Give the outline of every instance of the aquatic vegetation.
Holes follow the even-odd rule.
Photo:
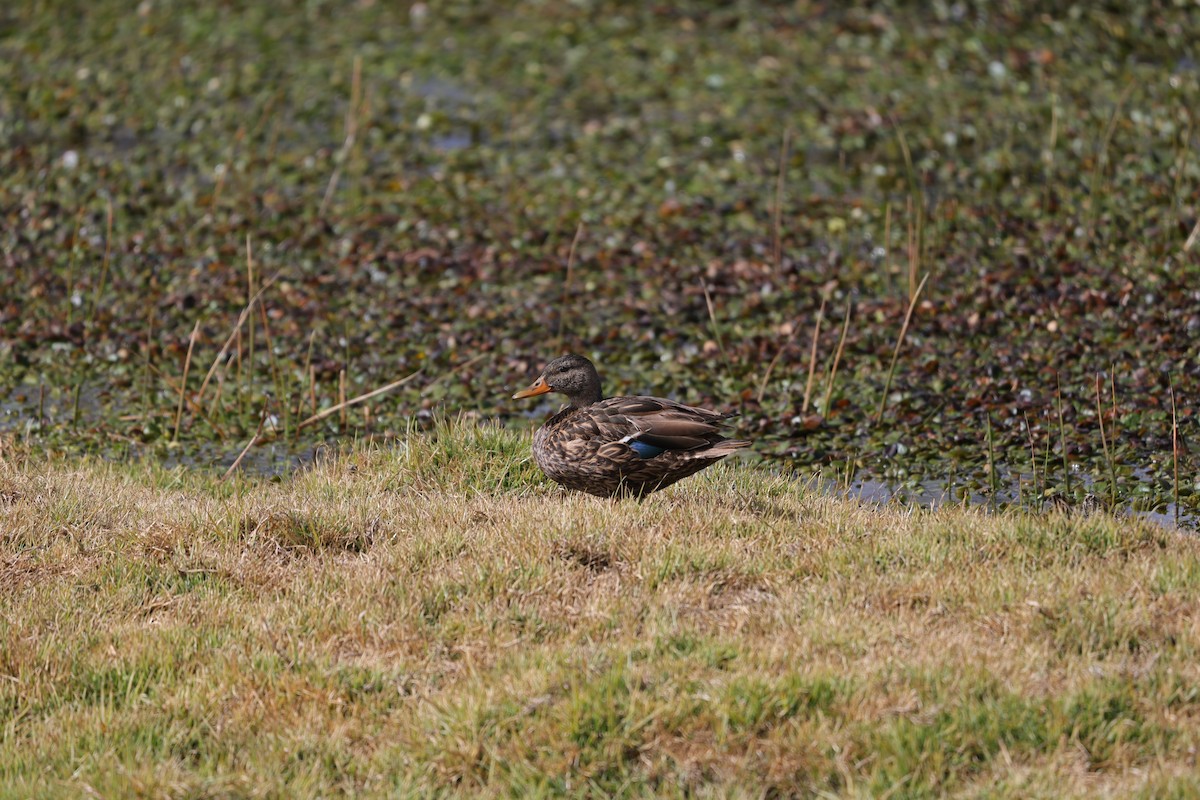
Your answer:
[[[1196,353],[1200,171],[1194,110],[1200,96],[1195,9],[1171,3],[1063,7],[959,3],[922,10],[884,1],[866,7],[661,5],[312,2],[283,14],[274,4],[93,2],[51,14],[42,3],[11,4],[0,17],[0,425],[47,447],[227,466],[253,437],[245,465],[274,470],[327,439],[395,435],[440,408],[531,424],[507,397],[552,345],[596,355],[615,391],[675,395],[701,404],[740,395],[744,434],[781,467],[915,487],[931,480],[968,497],[1029,505],[1097,499],[1162,510],[1176,492],[1186,512],[1200,507],[1192,452],[1200,362]],[[394,392],[300,423],[415,372]],[[1169,386],[1179,395],[1177,480]]]

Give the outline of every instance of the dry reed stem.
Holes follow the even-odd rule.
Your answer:
[[[356,141],[359,121],[361,85],[362,59],[360,55],[356,55],[353,60],[350,104],[347,109],[344,125],[346,133],[344,140],[337,157],[335,167],[331,175],[317,212],[317,218],[324,218],[339,183],[343,167]]]
[[[337,404],[305,419],[296,426],[298,430],[326,418],[335,413],[342,412],[342,424],[345,425],[345,412],[347,408],[393,390],[404,385],[423,372],[421,368],[398,380],[354,398],[347,400],[343,399]],[[344,398],[345,392],[345,370],[341,370],[339,396]]]
[[[232,330],[214,359],[196,395],[197,402],[201,399],[210,381],[228,352],[236,341],[238,344],[239,383],[240,385],[241,355],[240,334],[242,327],[251,316],[253,311],[254,305],[279,276],[281,272],[275,272],[249,299],[246,305],[242,310]]]
[[[1054,176],[1055,160],[1055,153],[1058,135],[1058,110],[1057,95],[1051,94],[1051,122],[1048,140],[1048,146],[1043,159],[1045,166],[1043,196],[1042,201],[1044,210],[1048,210],[1051,187]]]
[[[316,331],[314,328],[310,333],[304,366],[301,374],[308,380],[308,394],[311,400],[311,413],[316,414],[315,374],[315,370],[312,364],[312,356]],[[299,415],[304,399],[304,389],[302,388],[296,408],[296,414]]]
[[[317,402],[316,383],[315,368],[312,364],[308,367],[309,385],[310,414],[317,414]]]
[[[911,300],[914,296],[917,284],[916,277],[919,267],[921,238],[919,233],[923,218],[914,219],[911,196],[908,200],[909,217],[907,222],[908,232],[907,257],[908,261],[908,295]]]
[[[1131,80],[1122,91],[1118,98],[1104,130],[1103,136],[1096,156],[1091,178],[1088,228],[1094,237],[1096,231],[1096,219],[1098,215],[1099,184],[1108,162],[1108,152],[1118,119],[1122,110],[1136,85],[1135,81]]]
[[[883,280],[886,284],[890,282],[891,268],[891,239],[890,241],[892,218],[892,210],[891,201],[885,202],[885,219],[883,240],[884,254],[884,273]]]
[[[802,404],[801,415],[807,414],[815,373],[820,331],[826,305],[826,299],[823,295],[814,326],[807,376]]]
[[[112,244],[112,236],[114,212],[111,198],[106,198],[106,226],[105,249],[101,267],[101,272],[93,298],[92,308],[88,318],[89,324],[94,321],[99,306],[109,270]]]
[[[1120,432],[1117,428],[1117,424],[1119,419],[1115,383],[1116,362],[1110,364],[1110,384],[1111,406],[1111,413],[1110,417],[1112,426],[1112,438],[1115,444]]]
[[[269,406],[269,402],[265,403],[261,413],[259,422],[254,433],[240,452],[237,457],[220,479],[221,483],[227,480],[234,471],[238,468],[248,452],[257,441],[260,434],[268,417]]]
[[[255,382],[256,338],[255,316],[251,314],[248,320],[247,362],[248,368],[245,375],[248,388],[252,393]],[[246,239],[247,304],[249,305],[251,300],[255,295],[255,279],[251,235],[247,232]]]
[[[1103,418],[1104,414],[1100,385],[1100,376],[1095,374],[1094,378],[1097,415],[1102,442],[1103,451],[1109,472],[1110,488],[1110,504],[1115,508],[1117,503],[1116,490],[1116,474],[1109,447]]]
[[[1056,387],[1057,409],[1060,437],[1060,442],[1066,494],[1071,494],[1071,481],[1069,463],[1065,433],[1065,422],[1062,403],[1062,397],[1060,374],[1056,371]]]
[[[584,222],[580,220],[570,246],[559,307],[558,328],[556,336],[557,344],[556,348],[560,353],[563,349],[565,328],[564,322],[568,306],[569,289],[571,285],[577,249],[584,231]]]
[[[842,328],[838,344],[828,380],[822,408],[823,415],[828,419],[833,411],[830,406],[837,373],[843,353],[853,307],[852,303],[848,301]]]
[[[67,313],[68,323],[74,320],[74,306],[72,302],[75,288],[75,271],[79,249],[78,244],[78,236],[84,209],[81,205],[75,216],[71,237],[69,241],[69,253],[65,295],[67,302]]]
[[[179,399],[173,428],[172,441],[177,441],[179,432],[185,399],[187,380],[195,344],[200,324],[197,318],[189,338],[189,342],[179,388]]]
[[[902,326],[893,353],[879,407],[874,421],[877,426],[881,421],[894,375],[899,353],[908,329],[919,297],[929,277],[928,272],[920,282],[910,300]]]
[[[700,283],[704,296],[712,330],[722,357],[723,362],[726,368],[726,374],[730,375],[730,363],[727,355],[719,325],[716,318],[714,305],[712,299],[705,281],[701,278]]]
[[[348,422],[346,395],[346,384],[347,376],[345,366],[339,370],[338,381],[338,397],[339,401],[334,410],[340,411],[339,419],[340,425],[344,430]],[[303,426],[302,424],[298,429]]]
[[[281,394],[282,387],[278,365],[278,361],[274,349],[268,318],[264,304],[260,303],[258,305],[259,314],[263,327],[263,332],[268,354],[268,362],[271,370],[272,382],[275,387],[277,394]]]
[[[917,177],[910,150],[903,130],[893,115],[889,113],[888,117],[895,131],[905,164],[909,190],[907,201],[908,219],[908,245],[909,281],[908,292],[910,300],[916,295],[916,276],[919,270],[919,263],[922,239],[922,228],[925,212],[924,196],[917,181]]]
[[[785,127],[780,147],[779,162],[773,213],[773,260],[777,278],[782,274],[782,218],[783,196],[786,179],[788,153],[791,133],[790,127]]]
[[[467,368],[477,363],[488,355],[487,353],[482,353],[462,362],[448,370],[442,371],[421,389],[421,396],[427,395],[430,390],[442,382],[455,376]]]
[[[775,355],[770,362],[760,383],[756,398],[757,403],[761,405],[765,394],[765,390],[775,366],[786,349],[792,343],[801,327],[798,324],[793,326],[787,337],[785,342],[781,344]]]
[[[1198,218],[1196,223],[1193,227],[1183,246],[1183,251],[1185,254],[1189,252],[1200,238],[1200,218]]]
[[[1174,523],[1178,527],[1180,510],[1179,502],[1179,453],[1178,422],[1175,391],[1172,378],[1169,385],[1172,415],[1172,445],[1173,467],[1173,491]]]
[[[1032,429],[1029,423],[1028,412],[1023,412],[1025,426],[1028,437],[1031,455],[1031,462],[1032,478],[1035,496],[1040,502],[1041,490],[1038,478],[1036,459],[1036,452]]]

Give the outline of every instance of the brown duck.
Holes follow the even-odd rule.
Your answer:
[[[533,448],[534,459],[545,475],[565,487],[603,497],[642,496],[672,484],[707,467],[751,442],[722,437],[719,426],[736,413],[723,413],[688,406],[666,399],[643,396],[603,398],[600,379],[592,362],[582,356],[571,354],[550,361],[535,382],[529,387],[513,395],[514,400],[554,392],[566,395],[569,403],[535,433]]]

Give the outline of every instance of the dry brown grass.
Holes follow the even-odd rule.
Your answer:
[[[997,516],[957,509],[926,513],[860,507],[745,467],[718,468],[638,504],[563,494],[542,484],[523,457],[528,441],[506,432],[453,425],[392,450],[356,450],[278,484],[251,479],[224,486],[203,475],[89,462],[51,465],[6,451],[0,466],[0,781],[10,796],[195,797],[472,794],[521,795],[1106,797],[1192,795],[1200,714],[1200,549],[1194,540],[1150,525],[1112,518]]]

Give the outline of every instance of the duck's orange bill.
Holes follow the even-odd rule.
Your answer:
[[[536,381],[527,388],[518,392],[513,395],[513,399],[521,399],[546,393],[551,391],[550,386],[545,381],[543,377],[539,377]]]

